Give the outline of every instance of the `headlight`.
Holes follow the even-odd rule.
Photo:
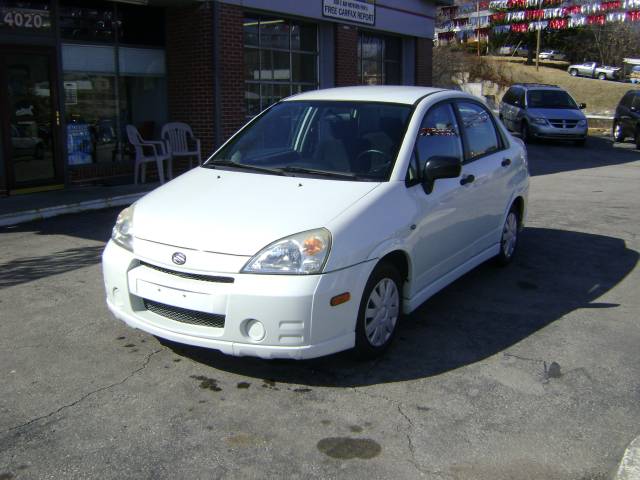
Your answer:
[[[582,119],[577,122],[577,126],[579,127],[583,127],[587,126],[587,121],[586,119]]]
[[[542,125],[546,125],[548,124],[547,119],[540,117],[536,118],[533,118],[532,121],[535,124]]]
[[[112,235],[111,237],[114,242],[120,246],[130,251],[133,251],[132,240],[133,242],[133,217],[134,207],[133,205],[121,211],[117,218],[116,223],[112,231]]]
[[[327,230],[323,228],[302,232],[276,241],[264,248],[248,261],[241,273],[284,274],[292,275],[321,273],[327,260],[331,244],[331,233]]]

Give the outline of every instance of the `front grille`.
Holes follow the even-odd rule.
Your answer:
[[[177,271],[144,262],[140,261],[140,265],[168,274],[184,278],[196,280],[203,281],[218,283],[234,283],[234,277],[214,276],[199,274],[195,274]]]
[[[577,123],[578,123],[578,120],[572,120],[554,119],[550,119],[549,122],[553,127],[558,128],[575,128]]]
[[[195,325],[217,328],[224,328],[225,322],[225,315],[215,314],[181,308],[164,304],[143,298],[144,305],[147,310],[151,312],[178,322]]]

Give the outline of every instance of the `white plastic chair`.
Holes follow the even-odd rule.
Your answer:
[[[144,184],[146,175],[146,163],[152,162],[156,162],[160,182],[164,184],[165,180],[163,161],[167,160],[168,174],[168,179],[172,179],[172,158],[163,141],[149,141],[143,139],[135,126],[131,125],[127,125],[126,130],[129,141],[135,150],[134,179],[134,183],[138,184],[138,171],[141,167],[141,180]],[[152,154],[145,154],[145,150]]]
[[[195,158],[200,166],[202,164],[201,153],[201,147],[200,140],[195,138],[190,126],[184,123],[176,122],[172,122],[164,125],[161,131],[161,136],[162,140],[166,141],[169,147],[169,151],[173,158],[180,157],[189,157],[189,168],[192,168],[192,160]]]

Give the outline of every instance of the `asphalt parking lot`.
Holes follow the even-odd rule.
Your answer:
[[[69,216],[0,229],[0,479],[161,478],[318,478],[542,479],[597,480],[611,478],[627,445],[640,433],[640,269],[640,154],[631,144],[613,145],[605,138],[590,138],[587,148],[556,144],[529,147],[531,178],[529,218],[515,263],[503,270],[486,263],[432,298],[403,322],[396,343],[382,360],[357,363],[347,353],[306,362],[274,361],[226,357],[215,352],[167,343],[115,321],[105,307],[99,257],[118,211],[110,210]]]

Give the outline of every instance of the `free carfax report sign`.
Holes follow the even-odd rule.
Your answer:
[[[336,18],[349,21],[371,25],[375,25],[375,4],[373,0],[323,0],[323,16]]]

